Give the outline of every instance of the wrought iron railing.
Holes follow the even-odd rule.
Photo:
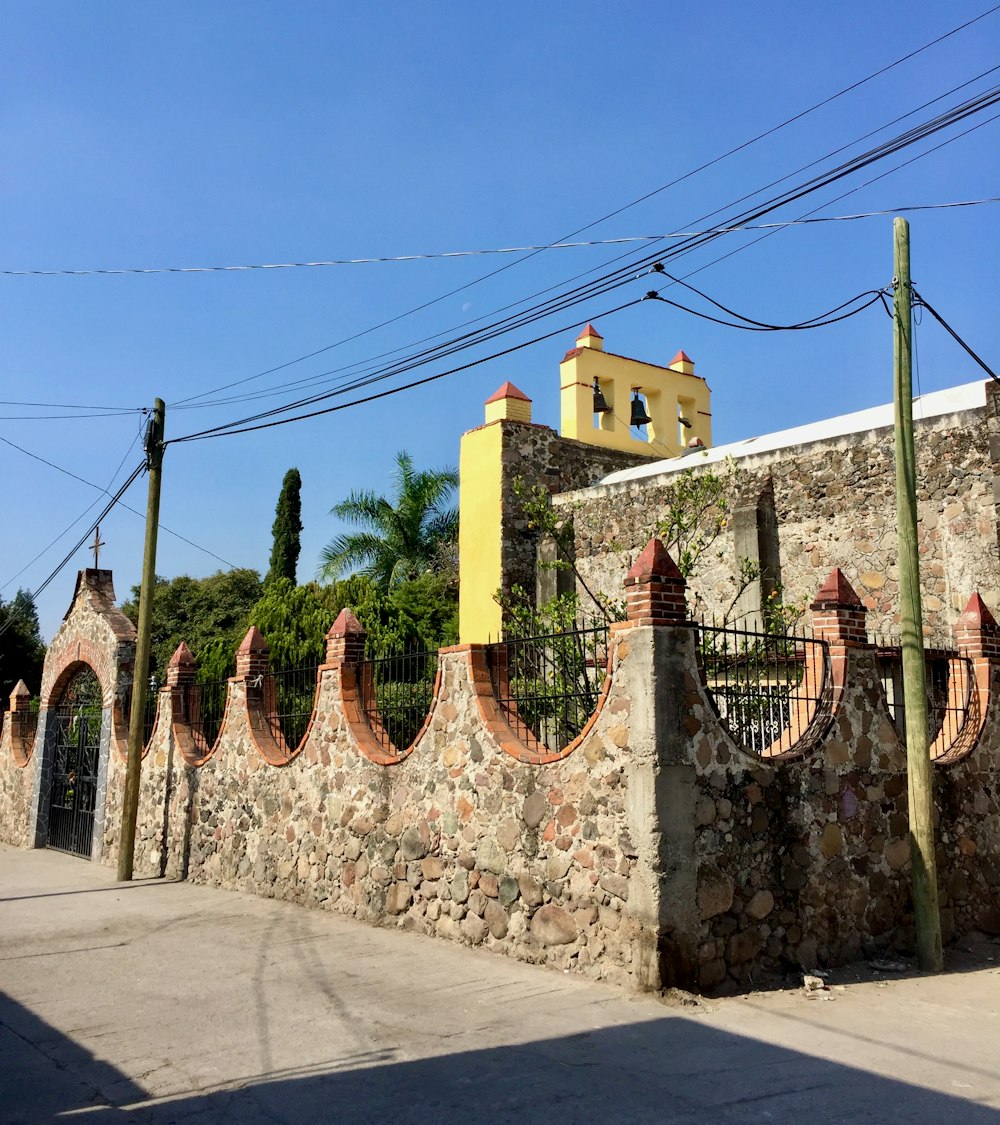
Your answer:
[[[159,705],[159,690],[160,686],[155,676],[151,676],[147,686],[143,717],[142,743],[143,747],[148,746],[156,723]],[[126,737],[131,719],[131,709],[133,693],[133,685],[129,684],[121,699],[120,711],[123,730]]]
[[[186,686],[181,696],[182,720],[191,730],[192,734],[203,742],[203,748],[206,753],[214,747],[221,729],[224,718],[227,700],[229,683],[228,679],[205,681],[194,681]]]
[[[433,703],[438,663],[438,652],[422,649],[368,656],[358,663],[356,670],[359,704],[370,729],[382,749],[389,753],[403,754],[410,748],[422,730]]]
[[[265,698],[272,735],[276,740],[283,739],[288,752],[293,752],[298,748],[309,726],[313,711],[317,687],[318,668],[321,663],[318,659],[312,662],[294,667],[274,670],[267,677]]]
[[[510,639],[486,646],[486,657],[494,695],[514,733],[529,746],[539,745],[552,752],[560,752],[578,736],[597,707],[608,671],[609,626],[602,621],[573,630],[531,637]]]
[[[751,753],[765,757],[789,751],[819,732],[829,714],[832,687],[829,654],[825,643],[803,634],[758,632],[726,625],[702,623],[697,625],[699,659],[706,687],[722,722],[736,742]]]
[[[944,647],[924,648],[924,663],[928,716],[928,737],[932,759],[943,757],[956,742],[966,722],[969,712],[974,674],[971,661],[957,652]],[[882,636],[875,639],[876,664],[893,725],[902,741],[906,741],[906,726],[902,674],[902,656],[898,636]]]

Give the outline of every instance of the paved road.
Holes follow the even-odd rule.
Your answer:
[[[845,984],[813,1000],[800,991],[764,993],[693,1006],[627,996],[615,990],[489,954],[392,930],[378,930],[325,913],[210,889],[155,881],[115,885],[111,871],[54,852],[20,852],[0,844],[0,1122],[139,1120],[159,1122],[506,1122],[800,1122],[1000,1122],[1000,968],[991,965],[937,977]]]

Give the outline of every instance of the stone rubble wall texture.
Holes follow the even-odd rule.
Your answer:
[[[541,487],[553,495],[585,487],[611,472],[643,464],[652,459],[638,454],[602,448],[559,436],[554,430],[542,425],[504,421],[502,447],[502,498],[501,526],[503,589],[507,593],[515,583],[534,595],[536,576],[537,533],[530,527],[520,499],[514,492],[514,479],[520,476],[527,488]],[[621,581],[614,594],[620,598]]]
[[[232,680],[225,724],[213,753],[198,766],[185,761],[170,688],[160,691],[158,719],[144,757],[136,849],[136,874],[181,878],[341,912],[372,924],[395,925],[637,988],[679,984],[718,992],[743,986],[771,967],[831,965],[877,950],[911,948],[904,752],[890,719],[869,648],[833,652],[833,667],[846,669],[824,737],[810,749],[763,761],[736,746],[720,722],[700,676],[693,629],[681,625],[616,627],[610,687],[593,725],[567,755],[542,765],[519,760],[502,747],[511,734],[483,716],[472,648],[443,651],[441,682],[429,722],[416,745],[398,762],[383,766],[366,757],[342,695],[339,664],[323,666],[314,722],[302,746],[281,765],[268,764],[256,747],[259,713],[247,703],[246,680]],[[935,766],[941,902],[946,936],[977,929],[1000,933],[1000,663],[994,662],[984,735],[963,759]],[[0,740],[3,838],[26,843],[25,771],[13,771],[7,729]],[[125,763],[118,742],[110,747],[102,857],[116,863]],[[85,607],[77,619],[84,634],[95,624]],[[67,634],[52,659],[71,649]]]
[[[399,764],[379,766],[360,754],[340,704],[337,668],[323,668],[315,723],[298,754],[281,768],[266,764],[250,745],[243,683],[233,681],[229,716],[213,755],[200,768],[187,765],[171,746],[169,691],[162,692],[158,721],[145,759],[135,857],[137,874],[172,876],[338,911],[375,924],[393,924],[640,988],[655,956],[655,926],[650,920],[656,885],[651,856],[641,861],[635,825],[630,817],[629,779],[640,770],[652,773],[649,745],[643,767],[630,747],[631,700],[626,673],[616,675],[601,714],[579,748],[563,760],[537,767],[520,762],[504,751],[480,718],[465,651],[445,651],[441,686],[432,719],[419,743]],[[104,861],[115,863],[123,764],[113,755]]]
[[[897,631],[898,571],[896,537],[893,430],[884,428],[740,458],[735,462],[745,475],[739,495],[730,495],[730,510],[751,504],[772,485],[777,519],[783,601],[787,605],[808,603],[815,591],[818,578],[839,565],[867,607],[869,629],[874,633]],[[999,398],[988,385],[986,408],[941,416],[915,424],[922,595],[926,629],[933,635],[946,634],[972,590],[979,589],[992,605],[1000,595],[997,500],[1000,477],[1000,423],[997,416]],[[587,584],[604,594],[617,598],[626,572],[666,514],[664,490],[676,473],[631,482],[580,489],[554,497],[555,506],[573,516],[577,565]],[[717,541],[718,557],[704,556],[690,582],[691,604],[711,613],[724,611],[733,601],[736,557],[733,520]],[[695,472],[723,472],[723,465],[700,466],[692,455],[689,467]]]
[[[18,763],[12,743],[12,725],[10,712],[3,714],[3,726],[0,735],[0,842],[23,848],[28,847],[31,841],[31,815],[35,762],[31,757],[23,764]]]

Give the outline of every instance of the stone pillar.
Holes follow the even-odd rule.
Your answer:
[[[12,691],[9,700],[9,718],[11,734],[11,748],[17,766],[26,765],[32,753],[37,723],[37,715],[33,714],[30,706],[31,694],[23,680],[19,680]]]
[[[836,647],[866,647],[868,643],[866,620],[867,611],[852,586],[839,568],[834,568],[811,604],[813,632],[816,638]]]
[[[341,668],[345,666],[354,666],[364,658],[366,633],[363,627],[350,609],[346,608],[342,610],[326,635],[326,665]]]
[[[668,625],[681,623],[687,620],[686,582],[662,542],[654,536],[642,551],[625,579],[628,622],[634,625]]]

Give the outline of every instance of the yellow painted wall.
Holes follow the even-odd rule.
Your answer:
[[[561,436],[604,447],[663,457],[677,456],[693,438],[699,438],[706,447],[711,445],[711,411],[709,386],[701,377],[609,353],[594,347],[585,346],[578,349],[560,364],[561,390]],[[632,437],[630,425],[632,387],[639,387],[653,422],[647,426],[648,442]],[[593,385],[595,377],[613,413],[597,416],[593,412]],[[690,428],[681,428],[677,420],[682,413],[692,424]]]
[[[459,472],[460,476],[459,570],[460,588],[459,630],[461,643],[482,643],[499,639],[501,631],[501,610],[494,597],[501,584],[501,520],[502,498],[501,456],[502,426],[496,422],[465,433],[461,439]]]

